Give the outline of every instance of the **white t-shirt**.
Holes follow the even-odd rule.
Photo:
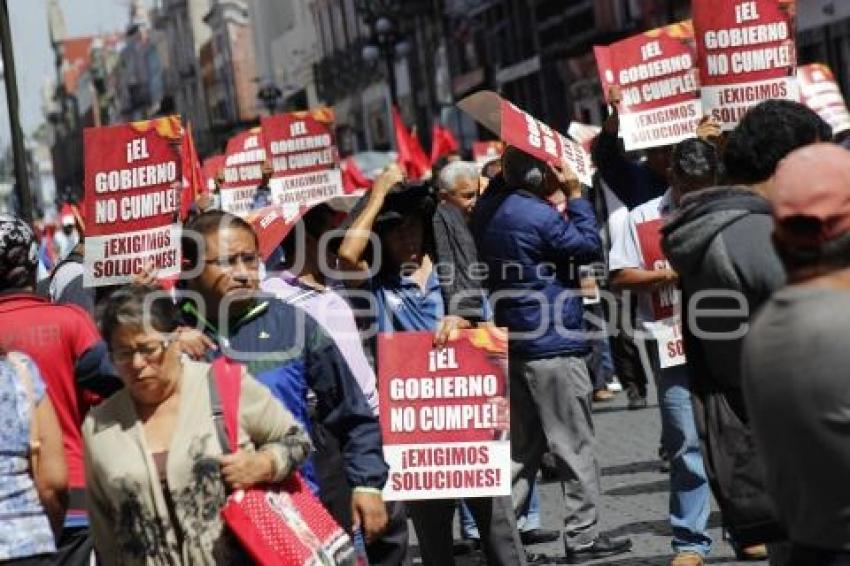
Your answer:
[[[629,268],[648,270],[670,269],[669,263],[661,250],[661,238],[660,231],[664,220],[675,208],[672,198],[672,192],[669,188],[664,194],[633,209],[628,216],[627,228],[619,239],[615,240],[609,258],[609,268],[612,272]],[[671,283],[652,292],[638,293],[637,321],[641,328],[649,332],[659,343],[659,351],[662,367],[668,367],[685,363],[681,340],[681,294],[676,283]]]

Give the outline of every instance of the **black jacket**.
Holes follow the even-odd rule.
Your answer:
[[[755,449],[741,390],[741,349],[750,319],[773,292],[785,284],[784,270],[771,242],[773,222],[769,203],[757,193],[742,187],[716,187],[685,196],[678,211],[669,219],[663,230],[663,247],[668,260],[680,276],[683,298],[683,326],[695,417],[708,477],[723,514],[724,522],[736,543],[744,546],[784,538],[772,503],[765,492],[762,466]],[[716,310],[713,316],[706,310]]]
[[[446,314],[460,316],[472,321],[479,322],[484,320],[486,312],[484,305],[486,296],[480,282],[472,276],[471,267],[479,261],[474,239],[463,213],[454,205],[443,202],[436,207],[433,219],[433,234],[436,259],[443,272],[438,271],[445,307]]]
[[[630,210],[652,199],[663,195],[669,186],[667,179],[656,174],[648,168],[646,164],[633,161],[626,155],[617,136],[607,133],[603,130],[593,142],[592,157],[600,176],[614,193]]]

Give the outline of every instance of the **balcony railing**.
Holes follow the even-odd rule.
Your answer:
[[[366,41],[361,39],[351,44],[345,50],[336,52],[323,58],[314,67],[319,98],[331,103],[352,93],[363,89],[374,82],[385,79],[385,72],[382,65],[378,62],[366,62],[362,56],[362,49]]]

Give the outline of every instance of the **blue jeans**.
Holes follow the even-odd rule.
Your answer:
[[[527,507],[520,515],[517,519],[517,525],[520,532],[527,532],[541,528],[540,505],[538,484],[536,480],[531,488]]]
[[[591,377],[594,391],[606,388],[607,384],[612,381],[615,371],[609,338],[607,337],[589,340],[591,349],[585,360]],[[585,306],[586,310],[604,322],[605,316],[601,304]],[[585,329],[589,332],[599,332],[606,329],[607,325],[600,327],[585,319]]]
[[[526,532],[540,528],[541,524],[540,517],[540,504],[538,494],[537,484],[536,481],[531,490],[527,509],[517,519],[517,527],[520,532]],[[466,504],[463,500],[459,500],[458,505],[459,516],[460,520],[461,534],[464,539],[469,539],[480,540],[479,532],[473,516]]]
[[[712,541],[707,531],[707,524],[710,512],[710,490],[705,471],[694,419],[689,388],[689,377],[686,366],[677,366],[659,371],[658,391],[662,422],[662,444],[670,458],[670,493],[669,508],[673,537],[672,546],[675,552],[692,551],[705,556],[711,549]]]

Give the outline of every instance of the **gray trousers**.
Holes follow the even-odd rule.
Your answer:
[[[510,384],[513,502],[516,512],[524,508],[541,462],[541,457],[547,449],[553,454],[564,494],[566,510],[565,533],[568,544],[583,545],[595,539],[598,516],[597,507],[600,493],[599,474],[591,412],[592,388],[587,368],[582,358],[567,356],[530,360],[512,356],[510,360]]]
[[[481,543],[489,565],[502,566],[526,566],[525,553],[518,535],[511,498],[506,496],[491,498],[469,498],[464,500],[475,518],[481,538]],[[409,501],[405,504],[416,531],[422,562],[425,566],[454,566],[452,525],[456,504],[454,499],[434,500]]]

